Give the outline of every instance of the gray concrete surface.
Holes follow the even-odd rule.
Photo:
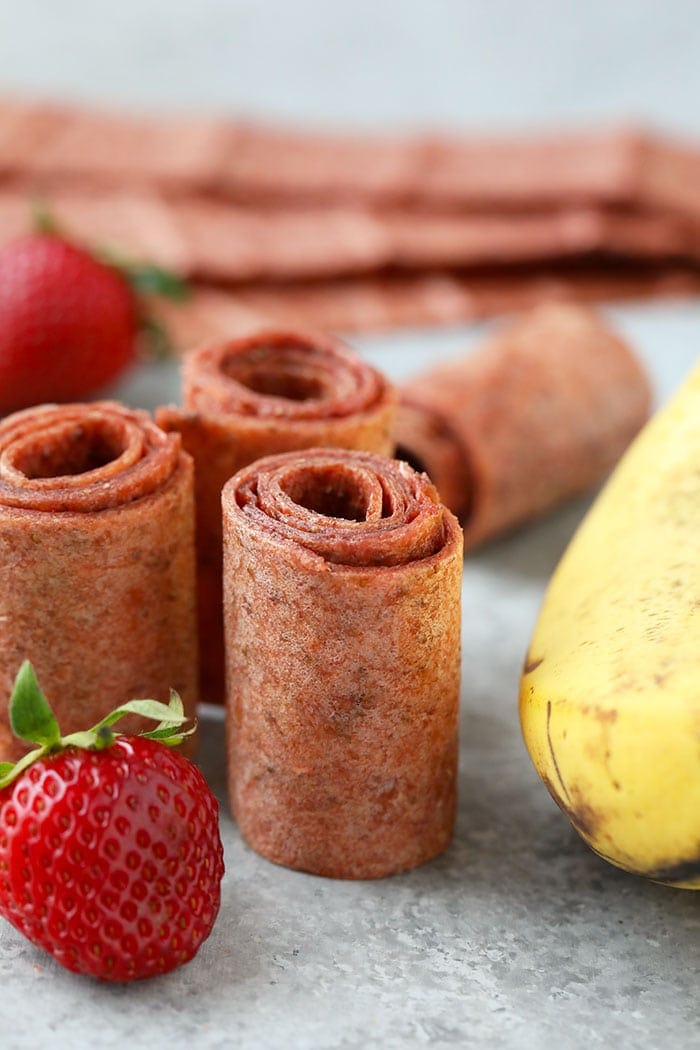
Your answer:
[[[213,934],[193,963],[166,978],[130,987],[107,987],[71,976],[0,922],[0,1045],[6,1050],[154,1047],[254,1050],[396,1050],[406,1047],[572,1050],[610,1046],[679,1050],[699,1046],[700,895],[653,886],[610,868],[584,847],[545,793],[521,744],[516,707],[518,673],[548,576],[587,506],[585,501],[467,560],[464,579],[464,662],[459,824],[454,845],[442,858],[418,871],[376,883],[335,883],[273,867],[243,846],[225,808],[222,724],[217,714],[204,715],[201,763],[221,801],[227,868],[221,913]],[[84,0],[0,0],[0,87],[137,105],[230,109],[323,121],[504,127],[634,115],[700,132],[700,10],[692,2],[639,0],[581,5],[568,0],[523,3],[447,0],[337,3],[236,0],[91,2]],[[700,305],[664,305],[611,311],[650,365],[661,401],[677,386],[700,349]],[[475,328],[358,340],[368,355],[395,378],[476,338]],[[114,392],[147,408],[177,395],[176,370],[167,366],[139,370]]]

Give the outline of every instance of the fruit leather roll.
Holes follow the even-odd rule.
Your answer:
[[[149,305],[152,314],[164,325],[180,352],[207,341],[228,338],[237,331],[249,331],[252,322],[288,326],[308,326],[346,333],[395,329],[399,327],[454,324],[530,309],[545,302],[592,303],[697,296],[700,292],[700,274],[685,265],[612,261],[570,265],[505,267],[471,273],[427,272],[410,274],[372,275],[329,281],[255,283],[235,291],[196,286],[184,304],[154,299]]]
[[[495,335],[484,347],[468,355],[432,368],[403,385],[396,435],[398,455],[428,472],[446,504],[461,518],[465,532],[465,545],[469,547],[514,527],[591,488],[607,474],[647,418],[651,404],[648,378],[632,351],[591,310],[571,305],[544,305]]]
[[[4,582],[0,592],[0,759],[11,759],[17,755],[8,723],[8,703],[14,676],[25,657],[31,659],[64,733],[88,727],[127,699],[148,697],[167,701],[171,687],[180,692],[187,711],[194,715],[197,693],[193,485],[192,459],[181,451],[180,436],[164,434],[147,415],[108,401],[85,405],[39,406],[8,417],[0,424],[0,570]]]
[[[267,454],[317,446],[352,448],[389,454],[396,406],[395,393],[381,374],[333,338],[290,331],[258,329],[242,337],[195,350],[184,358],[183,370],[183,410],[163,407],[156,416],[164,430],[178,430],[195,461],[201,686],[202,699],[222,703],[224,696],[221,491],[226,481],[242,467]]]
[[[289,867],[338,878],[374,878],[405,870],[427,861],[446,848],[452,835],[456,795],[462,536],[457,520],[442,504],[430,480],[403,463],[365,452],[317,449],[265,458],[237,474],[224,488],[224,590],[228,693],[227,725],[230,795],[233,812],[246,841],[262,856]]]

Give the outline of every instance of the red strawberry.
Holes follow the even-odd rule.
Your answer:
[[[181,299],[185,289],[177,279],[155,267],[131,267],[106,264],[55,234],[33,233],[0,249],[0,414],[44,402],[81,400],[115,379],[135,359],[138,333],[143,320],[135,291],[153,292]]]
[[[210,932],[219,909],[223,861],[216,801],[198,768],[167,745],[182,740],[182,704],[174,693],[168,706],[154,701],[130,701],[89,731],[62,738],[28,661],[17,675],[10,710],[15,735],[41,745],[15,765],[0,765],[0,914],[68,969],[110,981],[125,981],[165,973],[191,959]],[[127,712],[161,720],[155,730],[137,737],[116,736],[110,726]]]
[[[137,328],[137,314],[134,297],[124,277],[116,270],[101,263],[82,250],[53,235],[32,234],[10,244],[0,251],[0,411],[6,412],[40,402],[79,399],[106,384],[120,373],[134,358]]]

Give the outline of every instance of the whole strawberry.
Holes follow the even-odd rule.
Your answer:
[[[14,765],[0,762],[0,914],[68,969],[110,981],[126,981],[165,973],[190,960],[210,933],[220,906],[220,885],[224,870],[216,801],[198,768],[169,746],[182,741],[184,720],[180,698],[173,692],[169,706],[150,700],[130,701],[88,731],[61,738],[56,721],[38,685],[31,665],[26,661],[17,677],[9,710],[15,734],[40,746]],[[129,737],[116,735],[110,727],[121,717],[131,712],[160,722],[151,732]]]
[[[156,267],[103,262],[55,233],[32,233],[0,249],[0,415],[39,403],[83,400],[119,376],[136,358],[139,332],[144,329],[161,353],[164,334],[155,323],[142,317],[140,295],[151,293],[181,300],[187,291],[178,278]],[[51,220],[43,220],[52,229]]]
[[[114,379],[134,359],[138,324],[135,300],[127,281],[117,270],[98,261],[84,251],[55,235],[31,234],[0,249],[0,412],[8,412],[34,403],[80,399]]]

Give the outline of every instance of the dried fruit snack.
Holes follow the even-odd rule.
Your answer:
[[[228,687],[227,727],[230,799],[235,818],[246,841],[266,858],[293,868],[339,878],[374,878],[402,871],[429,860],[449,845],[455,817],[460,654],[461,530],[427,478],[404,464],[374,454],[338,449],[315,449],[265,458],[237,474],[224,488],[224,590]]]
[[[700,253],[697,225],[671,213],[595,206],[567,206],[546,211],[501,213],[452,211],[438,212],[391,208],[373,209],[360,205],[250,207],[212,199],[189,197],[170,199],[158,193],[130,190],[100,192],[70,189],[50,193],[51,211],[63,231],[78,245],[106,244],[126,258],[153,263],[195,280],[242,286],[251,282],[305,281],[375,273],[512,266],[595,257],[644,260],[697,259]],[[26,232],[28,209],[26,190],[0,190],[0,245]]]
[[[157,414],[157,421],[166,431],[178,431],[195,462],[201,685],[202,699],[220,703],[224,696],[224,670],[221,570],[222,558],[221,491],[226,481],[240,468],[267,454],[316,446],[331,446],[389,453],[396,401],[393,389],[381,374],[333,337],[295,331],[257,328],[250,335],[200,348],[185,357],[183,365],[183,409],[163,408]]]
[[[0,570],[6,583],[0,590],[0,760],[18,756],[10,731],[8,706],[15,670],[25,657],[32,659],[47,690],[55,700],[58,717],[66,733],[98,720],[127,696],[151,696],[164,701],[172,687],[181,693],[188,715],[193,715],[197,698],[197,667],[194,544],[193,473],[191,458],[181,451],[179,436],[164,434],[144,412],[130,410],[114,402],[36,407],[6,418],[0,425]]]
[[[648,417],[651,402],[648,376],[630,348],[594,312],[581,307],[560,304],[541,307],[495,334],[483,347],[460,358],[440,364],[410,379],[402,388],[396,435],[398,454],[428,472],[447,505],[461,518],[465,532],[465,546],[470,547],[535,517],[598,484],[610,470]]]
[[[19,179],[30,185],[64,184],[147,187],[223,195],[241,201],[361,201],[374,204],[415,202],[438,209],[456,205],[476,210],[546,207],[587,202],[656,206],[693,217],[699,213],[698,172],[700,161],[697,146],[632,127],[603,127],[570,132],[554,131],[539,135],[484,136],[424,133],[405,135],[346,133],[209,118],[158,117],[89,110],[73,106],[5,99],[0,104],[0,178]]]
[[[531,309],[546,302],[589,303],[629,300],[683,298],[699,294],[700,276],[686,267],[667,263],[660,266],[635,263],[607,265],[597,261],[584,265],[531,266],[477,271],[473,273],[431,272],[385,276],[376,274],[334,281],[275,284],[256,283],[231,291],[197,286],[186,303],[176,304],[160,301],[153,309],[179,348],[186,351],[206,340],[227,339],[232,333],[249,330],[251,323],[310,327],[343,332],[379,331],[408,326],[456,324]]]

